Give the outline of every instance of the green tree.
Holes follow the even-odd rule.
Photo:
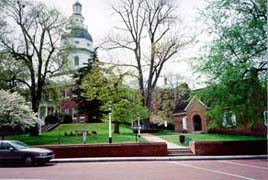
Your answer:
[[[207,74],[209,78],[208,88],[201,92],[201,96],[211,107],[209,113],[213,118],[210,124],[211,127],[220,127],[222,124],[223,114],[228,111],[234,112],[238,118],[240,125],[248,125],[252,127],[262,121],[262,114],[266,105],[266,82],[265,77],[267,69],[267,62],[265,55],[267,48],[266,44],[267,40],[267,13],[266,0],[239,0],[235,1],[223,0],[211,0],[208,6],[203,13],[206,21],[210,27],[210,32],[214,39],[208,47],[208,53],[202,58],[200,58],[198,69]]]
[[[83,80],[82,84],[82,88],[86,91],[84,96],[89,100],[94,100],[96,99],[102,102],[101,110],[107,112],[109,103],[113,104],[112,105],[112,118],[115,125],[114,132],[117,133],[120,133],[119,126],[120,123],[131,122],[133,119],[133,115],[139,112],[142,119],[147,118],[148,116],[147,109],[141,105],[141,97],[138,90],[131,89],[123,84],[124,77],[126,77],[129,73],[118,74],[114,72],[114,67],[104,68],[100,66],[100,62],[99,65],[94,67],[91,71]]]
[[[175,106],[175,100],[174,93],[174,89],[170,88],[158,88],[155,90],[156,98],[154,105],[154,112],[150,115],[152,116],[153,113],[154,118],[153,116],[152,120],[153,118],[153,123],[160,125],[163,125],[166,120],[168,123],[172,123],[173,121],[173,113]]]
[[[88,115],[89,116],[87,117],[92,119],[88,121],[100,121],[102,115],[101,106],[101,101],[96,98],[94,99],[89,100],[85,97],[83,95],[85,92],[85,90],[81,87],[83,78],[85,78],[87,74],[90,74],[92,69],[98,64],[99,60],[97,54],[97,48],[95,48],[92,54],[90,59],[88,59],[88,63],[83,67],[78,70],[74,75],[73,78],[76,79],[76,87],[73,93],[77,96],[73,97],[73,100],[77,103],[79,111],[79,114],[84,114],[84,113]]]
[[[155,92],[155,96],[153,108],[154,110],[152,114],[151,113],[152,118],[152,122],[159,125],[163,125],[166,120],[169,124],[173,124],[173,120],[174,116],[173,115],[174,111],[177,101],[181,99],[182,97],[186,97],[190,94],[190,90],[187,84],[183,83],[174,87],[157,88]]]

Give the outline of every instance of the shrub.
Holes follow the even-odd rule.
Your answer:
[[[183,133],[188,133],[188,130],[187,129],[183,129],[182,132]]]
[[[183,135],[179,135],[179,141],[182,145],[185,141],[185,136]]]
[[[50,124],[53,123],[51,124],[56,123],[58,122],[58,117],[54,115],[48,115],[45,119],[45,124]]]
[[[62,123],[68,124],[73,122],[72,116],[71,116],[67,114],[66,114],[62,116],[63,122]]]

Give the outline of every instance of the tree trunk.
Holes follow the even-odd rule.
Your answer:
[[[4,127],[0,127],[0,140],[4,140]]]
[[[120,124],[119,121],[115,121],[114,124],[114,133],[119,134],[120,134],[119,127]]]
[[[147,91],[146,92],[146,97],[145,102],[147,109],[148,107],[149,113],[149,118],[145,120],[143,120],[143,124],[145,129],[148,130],[146,129],[150,129],[150,118],[153,110],[152,107],[153,109],[152,104],[152,95],[153,91],[152,88],[148,87]]]
[[[32,98],[31,96],[32,100],[32,108],[33,112],[38,113],[39,99],[36,97],[35,92],[31,92]],[[38,127],[37,123],[36,125],[30,128],[30,136],[38,136],[39,134]],[[34,91],[36,90],[32,90],[30,91]]]
[[[39,108],[39,104],[41,100],[43,85],[44,85],[43,81],[41,81],[38,83],[37,90],[33,89],[31,89],[32,101],[32,108],[33,112],[38,113]],[[30,136],[39,136],[39,126],[37,123],[35,126],[30,129]]]

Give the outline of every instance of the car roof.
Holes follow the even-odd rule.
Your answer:
[[[0,140],[0,142],[20,142],[17,140]]]

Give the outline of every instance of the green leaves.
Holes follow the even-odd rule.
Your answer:
[[[265,15],[267,11],[266,6],[266,1],[262,0],[239,0],[235,1],[223,0],[212,0],[204,13],[206,18],[211,22],[210,27],[214,36],[212,43],[207,48],[209,51],[208,55],[200,58],[200,64],[198,68],[204,73],[208,74],[210,78],[208,83],[210,87],[206,88],[200,95],[205,101],[209,102],[211,109],[208,113],[213,119],[211,122],[211,127],[220,127],[223,119],[223,114],[227,111],[231,111],[236,113],[239,125],[248,125],[253,126],[261,121],[261,115],[266,106],[265,103],[266,96],[265,89],[266,88],[265,77],[267,63],[264,59],[267,48],[266,46],[267,38],[266,34],[267,28],[267,18]]]
[[[82,87],[85,91],[85,96],[88,100],[92,100],[96,99],[101,101],[102,105],[101,108],[103,112],[108,111],[108,104],[111,103],[112,105],[112,110],[113,120],[120,122],[132,122],[134,115],[138,112],[141,118],[147,118],[148,114],[147,109],[141,105],[141,97],[139,91],[134,89],[131,89],[127,86],[123,84],[124,77],[129,75],[129,73],[120,74],[114,73],[114,67],[103,67],[102,64],[97,64],[83,80],[82,83]]]

